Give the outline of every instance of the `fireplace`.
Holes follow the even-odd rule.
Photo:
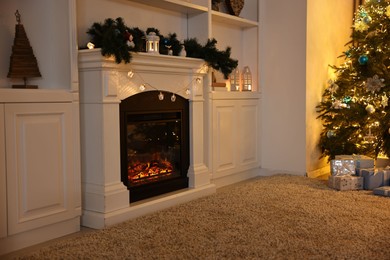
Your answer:
[[[120,106],[120,126],[121,160],[121,180],[126,185],[129,190],[131,203],[137,201],[188,187],[189,147],[189,104],[188,100],[180,96],[175,96],[174,102],[169,98],[159,99],[159,95],[166,97],[171,97],[172,93],[161,91],[147,91],[129,97],[121,101]]]
[[[103,57],[99,49],[79,51],[81,154],[81,162],[83,201],[82,225],[94,228],[102,228],[188,201],[215,193],[216,185],[211,182],[209,151],[210,142],[207,136],[209,126],[204,91],[208,88],[207,71],[203,60],[165,55],[152,55],[144,53],[134,53],[131,64],[116,64],[114,57]],[[174,186],[187,188],[157,196],[145,199],[135,193],[145,194],[141,189],[149,189],[158,183],[165,184],[165,178],[161,177],[161,182],[155,182],[150,178],[147,185],[142,185],[138,182],[128,186],[128,173],[122,173],[122,168],[127,169],[128,165],[122,166],[121,149],[136,150],[137,146],[124,148],[122,139],[127,140],[127,136],[121,138],[121,108],[126,107],[130,128],[143,128],[149,119],[159,117],[163,127],[165,123],[171,124],[180,118],[180,142],[175,144],[173,151],[178,159],[173,160],[173,168],[179,170],[170,176],[166,175],[166,180],[173,179],[177,181],[178,185],[171,183],[160,191]],[[153,154],[151,158],[169,159],[165,152],[168,148]],[[149,87],[142,93],[140,89],[141,82],[156,89]],[[156,99],[160,90],[165,96],[163,101]],[[145,101],[143,95],[150,95],[155,98],[151,101]],[[129,78],[129,70],[135,72],[134,78]],[[177,93],[175,102],[171,101],[172,93]],[[139,196],[140,201],[131,204],[130,197],[133,202]],[[182,153],[189,150],[189,159]],[[179,108],[175,106],[181,103],[186,103]],[[133,98],[140,106],[132,103]],[[174,161],[181,161],[179,167]],[[136,160],[143,161],[142,155]],[[141,141],[138,146],[146,146]],[[136,152],[143,154],[144,149]],[[137,105],[139,110],[133,110]],[[179,143],[181,149],[176,149]],[[158,87],[158,93],[154,92]]]

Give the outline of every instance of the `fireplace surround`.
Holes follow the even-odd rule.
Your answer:
[[[175,57],[164,55],[153,55],[142,53],[134,53],[131,64],[116,64],[114,58],[103,57],[99,49],[79,51],[80,104],[81,130],[80,139],[81,151],[82,195],[83,212],[81,221],[82,225],[93,228],[101,228],[184,202],[215,193],[216,187],[211,181],[211,175],[206,156],[209,150],[210,143],[207,138],[208,121],[206,116],[207,108],[205,102],[204,91],[208,88],[207,69],[203,60],[183,57]],[[174,94],[188,101],[189,113],[189,145],[188,188],[132,203],[127,186],[122,181],[121,173],[120,138],[120,105],[123,100],[142,92],[139,88],[141,84],[147,87],[145,92],[156,90]],[[129,77],[129,71],[134,72],[134,77]]]

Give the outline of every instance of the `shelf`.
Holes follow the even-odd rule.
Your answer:
[[[152,6],[167,10],[176,11],[181,13],[192,14],[197,14],[204,13],[208,11],[208,7],[202,6],[188,2],[181,0],[128,0],[128,1],[140,3],[145,5]]]
[[[253,21],[239,17],[228,14],[223,13],[216,11],[212,11],[212,21],[213,21],[234,25],[244,28],[248,28],[257,27],[259,22]]]

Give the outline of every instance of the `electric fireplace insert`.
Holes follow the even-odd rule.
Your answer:
[[[160,91],[149,91],[134,95],[122,101],[120,105],[121,174],[122,182],[128,187],[130,194],[130,202],[133,202],[181,189],[188,187],[188,179],[187,175],[189,164],[189,104],[188,100],[179,96],[173,96],[176,98],[171,99],[172,93]]]

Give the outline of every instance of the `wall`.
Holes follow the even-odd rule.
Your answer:
[[[306,0],[260,0],[260,89],[262,93],[262,122],[261,150],[262,174],[269,172],[281,172],[299,174],[304,174],[306,170],[305,147],[306,131],[305,127],[306,69]]]
[[[0,88],[9,87],[13,84],[21,84],[23,80],[12,80],[7,78],[12,47],[15,35],[15,29],[16,19],[14,14],[18,8],[21,15],[21,20],[31,45],[39,67],[42,77],[38,78],[30,79],[29,83],[39,85],[39,88],[66,89],[70,89],[71,79],[70,56],[69,15],[69,0],[58,0],[54,1],[50,0],[0,0]]]
[[[321,100],[322,94],[327,85],[328,80],[334,76],[333,71],[328,65],[340,64],[344,59],[337,58],[342,52],[346,50],[345,44],[349,41],[351,30],[353,9],[353,0],[348,1],[332,0],[323,1],[313,0],[308,0],[307,9],[307,33],[306,70],[307,74],[306,79],[306,160],[306,169],[309,176],[315,177],[324,173],[320,168],[324,167],[325,171],[329,171],[326,158],[319,160],[321,153],[318,144],[322,127],[321,121],[317,119],[316,107]]]

